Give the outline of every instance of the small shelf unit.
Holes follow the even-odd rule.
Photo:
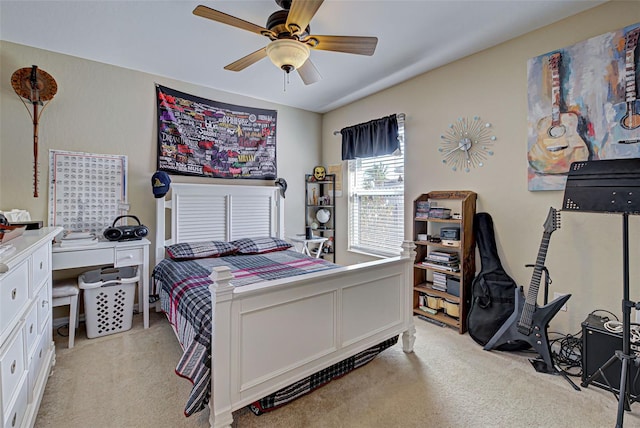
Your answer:
[[[473,228],[477,195],[471,191],[433,191],[419,196],[414,202],[414,241],[416,245],[416,257],[413,271],[414,281],[413,306],[415,315],[420,315],[439,322],[456,329],[461,335],[467,331],[466,321],[471,299],[471,284],[475,275],[475,236]],[[423,265],[423,263],[431,251],[445,251],[458,256],[459,271]],[[425,202],[435,203],[439,207],[449,207],[453,213],[459,213],[461,218],[424,218],[424,212],[419,216],[418,206]],[[444,227],[460,227],[459,242],[454,242],[449,245],[419,238],[426,236],[439,237],[440,231]],[[458,295],[434,287],[433,273],[445,275],[447,279],[459,280]],[[437,306],[444,301],[443,306],[450,310]],[[424,304],[428,300],[432,305]]]
[[[336,237],[335,222],[335,174],[327,174],[323,180],[317,180],[313,174],[305,174],[305,227],[312,227],[312,232],[314,236],[326,237],[329,240],[322,246],[323,250],[319,257],[335,263],[335,241]],[[321,210],[327,210],[329,213],[329,220],[325,223],[321,223],[317,217],[317,213]]]

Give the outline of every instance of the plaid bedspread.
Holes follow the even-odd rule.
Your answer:
[[[177,333],[184,352],[175,370],[178,375],[187,378],[194,384],[184,411],[185,415],[189,416],[203,409],[209,402],[211,373],[211,323],[212,319],[211,298],[208,287],[212,283],[209,277],[214,267],[229,266],[234,277],[232,284],[237,287],[267,280],[280,279],[339,267],[320,258],[311,258],[292,250],[286,250],[259,255],[241,255],[181,261],[164,259],[154,268],[153,277],[160,295],[161,306]]]

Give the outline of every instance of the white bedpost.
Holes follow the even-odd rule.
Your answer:
[[[403,351],[406,353],[412,353],[415,341],[415,327],[413,317],[413,260],[415,260],[416,254],[415,250],[416,246],[413,241],[403,241],[402,246],[401,257],[404,259],[408,259],[412,262],[405,263],[405,284],[407,288],[405,302],[405,312],[407,319],[407,329],[402,334],[402,339]]]
[[[165,198],[157,198],[156,201],[156,229],[155,246],[156,250],[154,255],[156,264],[160,262],[164,257],[165,226]]]
[[[229,283],[233,278],[229,267],[214,267],[210,277],[213,282],[209,287],[211,295],[213,318],[211,345],[211,397],[209,402],[210,412],[209,422],[212,428],[230,427],[233,421],[231,395],[231,368],[236,362],[231,359],[231,308],[233,288]]]
[[[277,212],[277,233],[278,231],[277,237],[282,238],[280,239],[285,239],[284,220],[284,197],[281,197],[279,191],[275,193],[275,198],[276,210],[273,212]]]

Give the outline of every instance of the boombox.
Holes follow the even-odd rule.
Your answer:
[[[111,227],[107,228],[103,233],[104,237],[110,241],[120,241],[139,240],[148,234],[148,228],[140,223],[139,219],[135,216],[131,215],[124,215],[116,218]],[[130,217],[134,219],[138,222],[138,225],[115,226],[117,221],[126,217]]]

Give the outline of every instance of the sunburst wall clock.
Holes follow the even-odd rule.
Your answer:
[[[450,124],[445,134],[441,136],[441,145],[438,149],[442,156],[442,163],[450,168],[454,171],[459,171],[470,172],[472,168],[479,167],[483,167],[486,159],[494,154],[492,149],[493,145],[497,139],[492,133],[490,123],[482,121],[478,115],[471,119],[459,117],[456,122]]]

